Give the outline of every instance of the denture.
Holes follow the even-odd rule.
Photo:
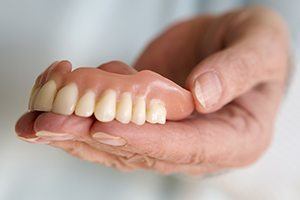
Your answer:
[[[90,117],[94,115],[97,120],[103,122],[108,122],[113,120],[117,120],[122,123],[126,124],[131,122],[136,124],[141,125],[147,122],[155,124],[165,124],[166,120],[180,120],[185,118],[193,112],[194,106],[191,93],[170,80],[152,71],[146,70],[134,73],[126,74],[120,74],[106,71],[99,68],[78,68],[72,71],[71,65],[67,60],[62,62],[53,64],[42,74],[37,78],[30,97],[29,104],[29,110],[52,112],[57,114],[66,115],[74,114],[81,117]],[[111,61],[110,65],[117,64]]]

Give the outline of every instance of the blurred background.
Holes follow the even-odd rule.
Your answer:
[[[299,1],[279,1],[271,0],[267,1],[225,0],[221,1],[179,0],[130,0],[126,1],[114,0],[83,1],[67,0],[21,0],[0,0],[0,162],[0,200],[70,199],[74,200],[85,199],[128,199],[132,200],[163,199],[252,199],[300,199],[300,122],[300,85],[299,72],[294,71],[290,87],[278,116],[275,138],[268,152],[255,164],[247,168],[233,171],[225,174],[204,179],[178,176],[163,177],[151,172],[141,171],[125,174],[109,168],[86,162],[70,156],[60,150],[43,145],[35,145],[24,142],[17,139],[14,132],[14,124],[20,115],[26,111],[29,93],[35,78],[42,70],[55,60],[66,59],[71,60],[74,66],[96,66],[104,62],[117,59],[131,64],[146,44],[161,31],[172,22],[204,12],[219,13],[237,7],[249,4],[258,3],[266,5],[273,8],[282,14],[289,24],[292,35],[292,43],[294,47],[296,66],[299,62],[300,42],[299,43],[300,26]]]

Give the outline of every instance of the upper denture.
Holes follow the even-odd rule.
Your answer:
[[[115,118],[122,123],[128,123],[131,121],[137,124],[143,124],[145,120],[151,123],[165,123],[165,120],[178,120],[183,119],[190,115],[194,109],[193,99],[191,93],[170,80],[154,72],[146,70],[131,75],[117,74],[93,68],[78,68],[78,69],[60,76],[55,76],[54,80],[48,80],[39,90],[32,101],[34,110],[47,111],[51,111],[60,114],[69,115],[75,112],[76,116],[89,117],[94,113],[97,120],[105,122],[110,121]]]

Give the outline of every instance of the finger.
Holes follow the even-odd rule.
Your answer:
[[[34,131],[36,132],[36,136],[41,137],[45,139],[53,141],[58,140],[58,141],[63,140],[69,140],[73,139],[80,140],[89,140],[89,130],[93,123],[94,119],[92,118],[87,118],[81,117],[74,115],[67,116],[50,113],[42,113],[35,119],[34,126]]]
[[[52,140],[58,140],[56,141],[74,139],[75,137],[80,140],[84,136],[88,137],[89,130],[93,120],[89,118],[81,118],[76,116],[70,117],[59,115],[52,113],[28,112],[21,117],[16,123],[15,130],[20,139],[27,140],[25,141],[36,143],[47,143]]]
[[[178,173],[182,173],[190,175],[196,175],[198,176],[205,175],[213,173],[216,173],[221,170],[218,166],[214,166],[209,164],[201,164],[197,165],[185,164],[176,164],[169,162],[158,160],[157,159],[151,168],[163,174],[168,175]]]
[[[155,164],[153,159],[146,156],[130,153],[132,154],[128,154],[120,153],[116,153],[113,151],[102,151],[89,145],[79,141],[52,141],[49,139],[51,146],[57,147],[63,149],[74,156],[78,157],[85,160],[102,164],[106,166],[119,168],[119,170],[126,171],[140,168],[147,169],[154,169],[164,174],[169,174],[173,173],[182,172],[190,174],[195,174],[199,175],[201,171],[204,172],[204,166],[199,167],[199,166],[180,165],[166,162],[162,161],[156,161]],[[40,113],[36,112],[30,112],[22,116],[18,121],[16,125],[16,131],[19,137],[24,140],[29,142],[42,143],[40,138],[35,137],[35,131],[33,130],[34,122]],[[43,123],[44,120],[38,120],[38,124]],[[45,120],[47,115],[42,115]],[[63,130],[58,130],[61,132],[67,128],[63,128]],[[60,128],[55,128],[56,131]],[[72,124],[71,122],[66,124]],[[51,124],[49,127],[53,127]]]
[[[201,140],[198,134],[198,130],[193,125],[186,121],[176,122],[168,122],[164,125],[155,125],[146,123],[142,126],[138,126],[134,124],[127,124],[125,125],[114,121],[107,123],[95,123],[91,129],[92,137],[100,143],[116,147],[142,155],[146,155],[158,159],[178,163],[189,163],[195,154],[198,144],[202,148],[201,144],[199,140]],[[203,132],[209,129],[208,124],[198,120],[197,122],[199,126],[203,125]],[[196,157],[194,162],[197,162]]]
[[[179,164],[171,162],[155,159],[151,158],[147,156],[137,154],[132,157],[128,159],[126,159],[122,158],[127,165],[133,165],[135,169],[136,168],[144,169],[149,170],[154,170],[161,173],[165,175],[168,175],[178,173],[183,173],[191,175],[201,175],[209,173],[215,173],[220,170],[218,166],[213,166],[210,164],[204,164],[206,163],[198,164]]]
[[[114,167],[122,171],[130,171],[134,169],[132,165],[128,165],[121,159],[117,156],[104,152],[99,151],[99,150],[93,148],[83,142],[77,141],[55,141],[50,143],[51,146],[59,148],[64,150],[70,154],[74,156],[87,161],[94,162],[100,164],[102,164],[108,167]]]
[[[54,62],[39,75],[35,82],[35,83],[34,87],[39,87],[45,83],[48,80],[51,73],[60,73],[62,74],[70,72],[72,69],[72,65],[69,61],[65,60],[61,60],[63,61],[56,61]]]
[[[210,22],[214,20],[213,16],[203,15],[200,17],[198,17],[177,23],[169,27],[148,44],[141,54],[137,59],[134,65],[133,65],[135,69],[140,70],[138,71],[147,69],[158,73],[167,78],[175,82],[180,86],[184,86],[186,78],[191,70],[195,65],[198,61],[199,54],[196,48],[199,46],[198,41],[203,38],[203,35],[209,26]],[[205,45],[207,50],[209,45]],[[212,41],[216,41],[215,37]]]
[[[52,142],[55,141],[67,141],[71,140],[84,142],[88,144],[92,147],[99,150],[121,156],[127,158],[131,157],[134,153],[114,148],[114,147],[96,142],[90,135],[90,130],[95,120],[94,118],[90,117],[89,118],[79,117],[75,115],[67,116],[60,115],[52,113],[42,113],[35,119],[34,126],[35,137],[43,138],[41,139]]]
[[[26,113],[19,118],[15,126],[15,131],[18,137],[23,140],[28,142],[35,143],[41,143],[35,135],[34,126],[35,119],[37,118],[40,113],[38,112],[30,112]]]
[[[100,65],[98,68],[105,71],[114,73],[123,74],[134,74],[138,72],[133,68],[122,62],[118,61],[110,61],[112,62],[105,63]]]
[[[209,56],[198,64],[187,78],[186,82],[187,86],[192,92],[195,100],[196,108],[199,112],[204,113],[216,111],[226,104],[247,91],[251,88],[259,84],[269,81],[284,81],[286,72],[287,54],[289,47],[287,33],[281,19],[275,13],[268,11],[250,11],[237,14],[225,16],[226,20],[222,19],[227,27],[222,38],[222,42],[225,46],[224,49]]]
[[[68,73],[72,71],[72,65],[70,61],[66,60],[64,60],[60,61],[55,62],[55,64],[50,67],[45,74],[45,79],[43,83],[47,81],[48,79],[49,81],[50,76],[54,74],[64,74]]]

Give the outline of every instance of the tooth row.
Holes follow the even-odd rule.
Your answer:
[[[96,103],[96,94],[91,90],[86,91],[84,95],[78,98],[79,92],[76,84],[72,83],[65,86],[58,91],[55,81],[50,80],[39,89],[33,87],[29,103],[29,109],[34,110],[52,112],[65,115],[71,115],[74,111],[77,116],[88,117],[95,115],[96,119],[102,122],[108,122],[115,119],[125,124],[129,123],[130,121],[138,125],[142,125],[146,122],[153,123],[165,124],[167,112],[164,105],[160,100],[154,99],[151,100],[147,108],[145,98],[139,96],[133,99],[130,92],[125,92],[121,94],[119,99],[117,102],[117,92],[111,89],[108,89],[103,92]]]

